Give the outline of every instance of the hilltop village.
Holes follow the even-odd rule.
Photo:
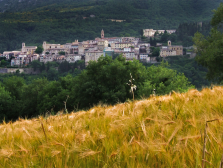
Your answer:
[[[5,51],[0,57],[6,57],[6,61],[7,60],[11,59],[11,66],[21,66],[30,64],[32,61],[37,60],[44,63],[55,61],[60,62],[66,61],[70,63],[73,63],[79,60],[84,60],[86,67],[90,61],[97,61],[99,57],[107,55],[112,56],[116,54],[118,55],[122,54],[126,59],[130,61],[136,59],[147,62],[155,63],[157,57],[151,56],[150,43],[140,41],[140,38],[130,37],[105,37],[105,33],[104,30],[101,30],[101,38],[98,37],[93,40],[89,40],[81,42],[77,40],[71,43],[62,44],[50,44],[45,41],[42,43],[43,52],[39,54],[36,53],[37,46],[26,46],[25,43],[22,43],[22,49],[19,51]],[[166,46],[160,45],[162,44],[157,45],[160,49],[160,57],[183,55],[183,46],[179,45],[171,45],[171,41],[168,41]],[[156,32],[159,34],[166,32],[163,30],[143,29],[143,35],[146,37],[153,37]],[[177,30],[165,30],[170,34],[175,32]]]

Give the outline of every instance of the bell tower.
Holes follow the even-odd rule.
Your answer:
[[[102,28],[101,34],[101,38],[104,39],[104,30]]]
[[[22,52],[25,52],[25,43],[22,43]]]
[[[171,46],[171,41],[169,39],[168,44],[168,46]]]

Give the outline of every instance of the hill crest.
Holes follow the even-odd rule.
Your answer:
[[[148,99],[134,102],[128,102],[114,106],[105,106],[99,105],[86,112],[85,111],[57,116],[39,117],[38,119],[26,120],[22,119],[13,123],[4,124],[0,125],[1,144],[0,155],[0,164],[4,167],[10,167],[16,164],[17,166],[64,167],[68,167],[75,165],[78,167],[123,167],[132,165],[134,167],[145,167],[146,165],[162,167],[181,167],[184,165],[191,167],[202,166],[203,144],[203,139],[205,135],[202,133],[205,128],[206,121],[213,120],[213,122],[208,123],[208,139],[205,148],[206,152],[212,154],[205,157],[206,164],[215,167],[220,166],[223,146],[222,130],[223,126],[222,108],[223,96],[223,87],[216,86],[212,89],[204,89],[200,92],[196,90],[190,90],[189,92],[180,94],[174,92],[170,95],[156,97],[152,97]]]

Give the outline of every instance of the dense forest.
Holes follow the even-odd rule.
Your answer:
[[[91,39],[100,36],[101,29],[105,29],[105,36],[109,37],[114,36],[133,36],[140,37],[142,29],[148,28],[159,29],[176,29],[183,30],[178,26],[183,23],[196,23],[202,21],[207,21],[211,19],[212,15],[212,9],[216,8],[222,0],[215,0],[211,1],[201,0],[158,0],[154,1],[146,0],[95,0],[88,0],[82,1],[78,0],[74,1],[68,0],[63,1],[51,0],[45,1],[39,0],[34,3],[31,1],[27,2],[26,0],[16,1],[6,1],[2,0],[0,6],[1,10],[5,12],[0,13],[0,52],[21,49],[21,43],[24,42],[28,45],[41,45],[44,40],[53,43],[59,43],[63,44],[69,42],[79,39],[79,41]],[[113,22],[108,19],[113,19],[126,20],[120,23],[118,22]],[[95,15],[91,17],[90,15]]]

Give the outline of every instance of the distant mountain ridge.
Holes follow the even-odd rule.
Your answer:
[[[100,36],[101,29],[105,29],[105,36],[109,37],[116,36],[127,36],[127,35],[139,37],[141,30],[150,28],[157,29],[177,29],[179,24],[187,22],[196,22],[209,21],[213,14],[212,10],[217,8],[223,0],[140,0],[0,0],[0,38],[3,42],[0,42],[0,52],[8,50],[20,49],[22,41],[32,45],[41,45],[43,41],[49,41],[63,44],[67,42],[71,42],[76,39],[83,40],[93,39],[96,37]],[[112,22],[111,19],[126,20],[122,23]]]
[[[55,5],[61,5],[61,7],[74,7],[90,5],[97,6],[104,6],[104,8],[108,12],[109,12],[108,8],[112,9],[113,8],[120,8],[124,9],[118,12],[125,12],[124,10],[127,8],[131,7],[136,10],[138,9],[145,10],[154,11],[154,9],[156,10],[156,14],[160,14],[162,15],[165,11],[172,10],[173,13],[176,13],[173,11],[177,11],[180,9],[182,13],[186,10],[191,10],[196,13],[197,11],[197,13],[203,11],[199,14],[204,14],[203,12],[206,11],[210,11],[218,6],[220,2],[223,2],[223,0],[210,0],[212,1],[204,0],[149,0],[61,0],[7,0],[0,0],[0,11],[3,12],[5,11],[16,12],[31,10],[38,8],[44,7],[49,8],[55,7]]]
[[[54,5],[55,4],[61,4],[61,5],[65,4],[80,5],[84,5],[84,4],[89,2],[93,0],[90,0],[56,0],[0,0],[0,11],[3,12],[7,11],[14,12],[18,12],[30,10],[41,7],[45,7]]]
[[[28,12],[48,11],[69,12],[75,13],[78,11],[78,15],[88,16],[92,14],[96,15],[97,17],[109,19],[116,19],[127,20],[132,21],[132,19],[140,20],[144,19],[159,20],[163,20],[164,22],[167,20],[173,20],[179,22],[185,21],[183,22],[194,21],[202,21],[211,19],[213,9],[216,9],[223,0],[214,0],[210,1],[206,0],[146,0],[62,0],[64,1],[58,0],[0,0],[0,12]]]

